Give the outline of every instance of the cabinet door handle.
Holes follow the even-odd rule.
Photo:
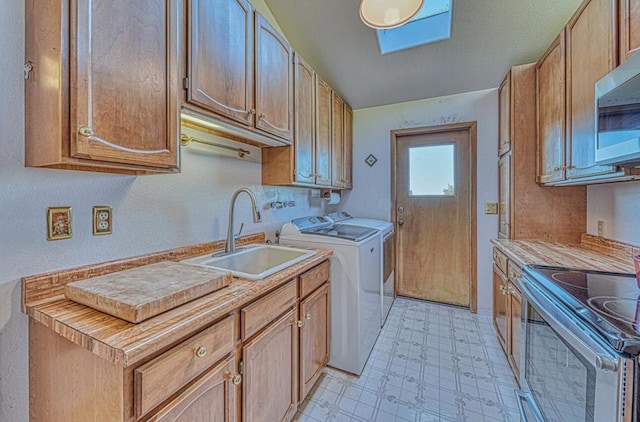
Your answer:
[[[232,379],[232,383],[237,386],[238,385],[242,382],[242,375],[238,374],[235,374]]]
[[[300,320],[296,321],[296,325],[299,329],[300,328],[304,326],[304,321]]]
[[[207,353],[207,347],[203,345],[200,345],[195,351],[195,355],[199,358],[203,358]]]
[[[248,112],[248,114],[254,115],[256,114],[256,110],[254,109],[250,109]]]
[[[258,116],[258,117],[260,120],[264,120],[266,116],[265,115],[264,113],[260,113]]]
[[[93,136],[94,134],[93,130],[89,127],[85,126],[83,126],[79,128],[78,133],[83,136],[88,137]]]
[[[308,320],[312,319],[311,318],[311,314],[309,313],[308,313],[305,315],[305,319]]]

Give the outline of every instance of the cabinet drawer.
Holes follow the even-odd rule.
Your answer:
[[[507,274],[508,266],[508,260],[506,256],[498,249],[494,247],[493,252],[493,259],[497,267],[505,274]]]
[[[273,321],[285,311],[294,306],[297,300],[296,280],[294,279],[278,289],[253,303],[245,307],[241,311],[241,335],[243,340],[247,339]]]
[[[319,287],[325,282],[329,279],[329,273],[330,269],[329,265],[329,261],[325,261],[325,262],[308,271],[300,276],[300,297],[303,298],[315,290]]]
[[[138,368],[134,372],[134,396],[136,417],[140,418],[193,379],[226,355],[234,350],[234,328],[235,320],[233,316],[229,316],[211,327],[188,339],[147,363]]]
[[[522,276],[522,272],[519,266],[516,265],[513,261],[509,260],[507,266],[508,271],[506,273],[508,277],[511,282],[515,282],[516,279]]]

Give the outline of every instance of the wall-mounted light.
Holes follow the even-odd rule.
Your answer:
[[[365,24],[375,29],[390,29],[398,27],[406,23],[420,11],[425,0],[361,0],[360,9],[360,17]]]

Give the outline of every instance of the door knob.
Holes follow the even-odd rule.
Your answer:
[[[404,222],[404,220],[403,219],[399,219],[397,222],[397,223],[399,226],[403,226]]]

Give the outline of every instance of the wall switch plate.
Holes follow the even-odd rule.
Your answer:
[[[112,233],[112,208],[108,206],[93,206],[93,236],[102,235],[107,235]]]
[[[68,206],[64,207],[51,207],[47,208],[47,240],[58,240],[72,238],[72,234],[71,207]]]
[[[485,214],[498,214],[498,203],[496,202],[489,202],[485,203]]]
[[[605,221],[603,220],[598,220],[597,223],[597,233],[598,237],[604,237],[605,229]]]

